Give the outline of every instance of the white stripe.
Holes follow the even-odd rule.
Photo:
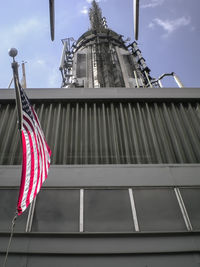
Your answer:
[[[23,211],[26,209],[26,200],[29,187],[30,177],[30,167],[31,161],[30,146],[28,134],[24,128],[23,129],[25,139],[26,147],[26,170],[25,183],[23,195],[21,203],[22,212]]]
[[[43,139],[45,138],[43,133],[39,127],[38,126],[37,122],[36,121],[36,125],[38,132],[38,134],[40,137],[41,144],[43,144],[44,152],[42,155],[43,157],[43,163],[45,164],[44,169],[45,171],[45,167],[46,165],[46,169],[48,175],[48,161],[50,164],[50,162],[49,158],[50,160],[49,154],[47,149],[45,140]],[[45,173],[44,171],[43,181],[44,183],[45,177]],[[46,161],[45,159],[46,157]]]
[[[41,152],[42,154],[41,150],[42,152],[40,141],[37,133],[37,139],[39,151],[39,159],[40,169],[40,173],[37,189],[37,193],[38,193],[42,185],[41,184],[41,177],[43,169],[42,159],[42,155]]]
[[[29,120],[35,131],[36,136],[38,145],[39,155],[40,172],[39,176],[39,180],[37,188],[37,193],[38,193],[42,185],[41,182],[41,177],[42,179],[42,184],[45,180],[45,165],[46,167],[46,171],[48,175],[48,163],[50,163],[50,158],[46,145],[44,134],[42,130],[40,124],[38,119],[38,123],[37,122],[35,119],[36,116],[38,118],[35,112],[34,113],[35,117],[34,118],[34,126],[28,115],[26,115],[26,118]],[[37,153],[37,149],[35,152]],[[46,156],[46,161],[45,159]],[[42,146],[43,144],[43,148]],[[43,150],[44,148],[44,152]],[[40,151],[41,149],[41,153]],[[41,176],[42,174],[42,178]]]
[[[26,170],[25,185],[24,189],[23,196],[21,204],[22,211],[26,209],[26,202],[30,185],[31,171],[31,160],[32,162],[31,154],[30,143],[28,134],[25,129],[26,128],[23,128],[24,134],[25,135],[26,149],[27,153],[26,154],[26,163],[27,161]],[[31,138],[33,143],[34,159],[34,165],[35,167],[33,181],[33,186],[32,191],[30,195],[30,202],[32,201],[33,197],[33,193],[36,186],[37,180],[37,152],[36,145],[34,137],[34,133],[33,133],[31,128],[28,123],[24,120],[23,119],[23,124],[27,127]],[[23,116],[24,116],[27,118],[31,125],[32,125],[31,121],[30,120],[27,116],[25,112],[23,112]]]
[[[34,158],[34,172],[33,185],[32,190],[30,196],[30,202],[32,202],[34,195],[35,190],[37,182],[38,170],[38,160],[37,149],[34,133],[33,133],[31,128],[27,122],[26,121],[22,122],[24,123],[30,132],[32,141],[33,142]]]
[[[40,134],[41,139],[43,144],[46,158],[46,162],[45,160],[47,172],[48,174],[48,162],[50,165],[50,159],[49,152],[48,152],[45,140],[46,140],[42,129],[41,128],[40,123],[39,125],[35,119],[35,124],[39,134]],[[38,121],[39,123],[39,120]]]
[[[44,153],[42,145],[42,141],[41,138],[38,138],[40,143],[41,150],[41,154],[42,166],[42,185],[45,180],[45,166]],[[38,135],[39,137],[39,132]]]

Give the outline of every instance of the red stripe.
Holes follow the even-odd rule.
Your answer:
[[[43,168],[45,172],[45,180],[47,178],[47,174],[46,163],[47,163],[46,156],[46,152],[44,148],[44,145],[46,145],[46,143],[41,131],[38,129],[38,136],[40,140],[42,148],[44,161],[44,165]]]
[[[44,177],[44,181],[41,182],[44,182],[46,180],[47,176],[46,161],[46,155],[43,142],[43,138],[41,136],[39,132],[39,135],[41,143],[43,154],[43,161],[44,167],[43,165]]]
[[[30,161],[31,159],[31,171],[29,183],[29,188],[28,193],[26,199],[26,205],[27,207],[30,203],[30,196],[32,191],[34,178],[34,174],[35,160],[34,150],[33,143],[30,131],[29,130],[26,126],[27,125],[23,125],[28,134],[30,146],[31,157]],[[32,131],[34,132],[34,131],[31,125],[30,126]],[[27,121],[27,120],[24,116],[24,120]]]
[[[22,214],[21,202],[22,202],[23,195],[25,183],[26,171],[26,143],[24,133],[22,129],[22,142],[23,154],[22,165],[22,169],[21,182],[19,194],[18,201],[17,209],[18,211],[18,215]]]
[[[40,158],[41,158],[41,176],[40,176],[40,188],[39,189],[40,190],[41,187],[43,183],[42,178],[43,177],[43,160],[42,159],[41,145],[40,145]],[[39,136],[38,137],[39,138]],[[39,191],[38,192],[39,192]]]
[[[43,141],[44,141],[47,148],[48,154],[49,152],[49,158],[51,155],[51,151],[47,143],[42,130],[41,127],[40,122],[39,122],[37,114],[36,114],[34,109],[32,107],[32,111],[35,119],[37,123],[40,130],[40,135]],[[46,153],[45,154],[46,156]]]
[[[39,147],[40,147],[38,143],[37,136],[35,133],[34,131],[34,135],[37,149],[38,161],[38,170],[37,181],[34,193],[33,200],[37,194],[37,189],[40,177],[40,156]]]

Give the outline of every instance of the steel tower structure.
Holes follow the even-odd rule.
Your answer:
[[[102,16],[102,12],[97,2],[93,0],[92,5],[89,11],[89,15],[91,27],[89,31],[85,32],[77,41],[70,45],[72,39],[70,38],[63,40],[63,52],[60,67],[62,75],[62,87],[83,87],[87,88],[112,87],[124,87],[128,88],[133,87],[147,87],[151,86],[150,70],[146,64],[138,47],[136,41],[128,45],[126,44],[127,42],[123,40],[123,36],[115,32],[108,27],[105,17]]]

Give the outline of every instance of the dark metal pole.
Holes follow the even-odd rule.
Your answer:
[[[134,34],[135,40],[138,40],[138,35],[139,29],[138,31],[139,27],[139,0],[133,0],[134,2],[133,1],[134,5]]]
[[[49,5],[50,21],[50,28],[51,36],[51,40],[54,41],[55,24],[55,10],[54,5],[55,7],[54,2],[54,0],[49,0]]]

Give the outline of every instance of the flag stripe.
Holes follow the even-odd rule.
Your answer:
[[[34,165],[35,159],[33,143],[31,133],[28,129],[25,124],[23,125],[25,129],[27,132],[29,139],[30,146],[31,160],[30,167],[31,165],[30,174],[29,185],[27,194],[26,199],[26,206],[28,206],[30,202],[29,203],[30,195],[33,185],[34,173]]]
[[[33,160],[31,162],[31,176],[29,190],[27,198],[27,205],[29,205],[32,200],[33,191],[36,185],[38,173],[38,149],[36,144],[35,133],[33,128],[29,121],[26,117],[24,114],[24,126],[27,132],[28,130],[31,136],[29,136],[30,144],[31,142],[33,146],[32,149],[34,154],[32,157]]]
[[[22,132],[22,141],[23,151],[22,168],[22,175],[20,189],[19,193],[18,206],[18,214],[21,214],[22,212],[21,204],[23,196],[25,184],[25,179],[22,178],[26,176],[26,144],[24,132]]]

